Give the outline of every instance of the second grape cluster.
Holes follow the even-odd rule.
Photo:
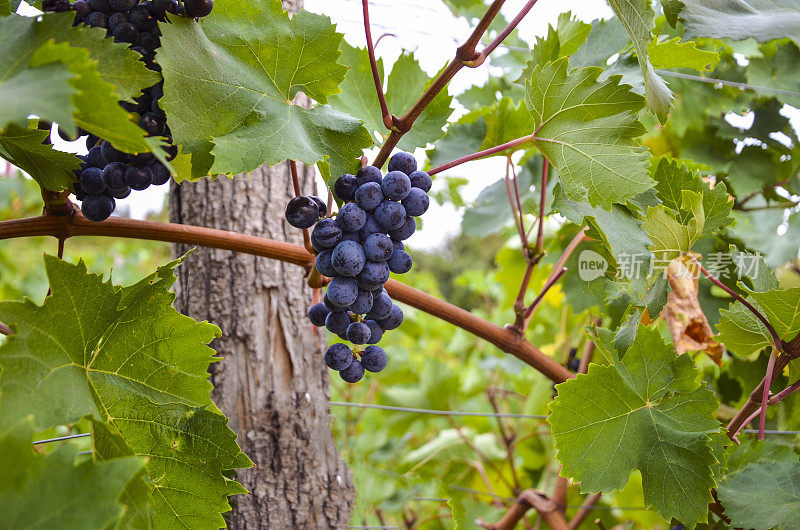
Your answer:
[[[322,275],[332,278],[322,302],[311,307],[308,313],[310,321],[316,326],[322,326],[353,344],[354,348],[342,343],[332,344],[324,354],[327,367],[337,371],[345,382],[356,383],[362,379],[366,371],[379,372],[387,365],[387,353],[377,345],[385,331],[398,328],[403,320],[402,310],[393,302],[384,288],[390,273],[403,274],[412,268],[412,257],[404,250],[404,243],[416,230],[415,218],[425,213],[430,203],[428,192],[431,188],[431,178],[426,172],[417,170],[417,164],[411,153],[399,152],[390,158],[386,176],[375,166],[364,166],[355,175],[345,174],[338,178],[333,190],[343,204],[335,218],[326,216],[327,210],[317,197],[297,197],[287,205],[286,218],[291,225],[300,228],[313,228],[310,241],[317,252],[316,268]]]

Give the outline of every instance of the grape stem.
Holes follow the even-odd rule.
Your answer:
[[[462,164],[471,161],[490,156],[532,141],[532,136],[528,135],[491,148],[464,156],[436,167],[428,171],[429,175],[434,175],[440,172]]]
[[[245,253],[274,259],[311,269],[315,258],[302,246],[250,235],[202,227],[170,223],[118,218],[113,218],[97,223],[88,220],[79,214],[69,215],[48,215],[0,222],[0,240],[15,238],[48,235],[56,237],[91,236],[119,237],[196,245]],[[558,384],[574,376],[570,371],[542,352],[511,327],[503,328],[477,316],[470,312],[395,280],[389,280],[386,285],[387,291],[393,298],[450,323],[496,345],[500,349],[515,356]]]
[[[577,529],[589,514],[592,509],[597,503],[603,494],[599,492],[588,497],[580,507],[578,511],[568,523],[568,527],[572,530]]]
[[[800,389],[800,379],[777,394],[768,398],[767,405],[772,406],[778,403],[791,394]],[[761,407],[750,415],[743,423],[742,426],[743,427],[750,423],[754,419],[762,413],[763,407]]]
[[[543,233],[544,215],[546,194],[546,190],[548,182],[549,166],[549,160],[545,157],[543,157],[540,187],[540,197],[539,212],[538,229],[536,243],[536,248],[539,254],[542,253],[544,244]]]
[[[0,334],[8,336],[13,335],[13,331],[6,325],[2,323],[0,323]]]
[[[382,115],[382,120],[387,129],[394,130],[393,118],[388,109],[375,56],[374,45],[372,38],[369,15],[369,4],[368,0],[362,0],[363,21],[365,30],[366,44],[373,78]]]
[[[524,222],[516,178],[516,174],[513,169],[513,163],[509,155],[507,159],[505,179],[506,189],[509,203],[522,246],[523,252],[527,255],[527,240],[524,226]]]
[[[567,530],[570,528],[565,518],[563,513],[558,510],[556,502],[537,490],[531,489],[527,489],[520,493],[514,503],[506,514],[496,523],[488,523],[479,519],[478,522],[479,526],[491,530],[512,530],[531,508],[535,509],[549,526],[554,530]]]

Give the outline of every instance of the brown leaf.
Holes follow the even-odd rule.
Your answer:
[[[674,344],[679,354],[691,351],[703,351],[720,366],[725,346],[713,339],[713,333],[706,317],[702,311],[698,299],[698,281],[699,267],[696,260],[701,256],[694,253],[687,253],[672,260],[667,269],[667,278],[671,287],[667,303],[662,314],[668,325]]]

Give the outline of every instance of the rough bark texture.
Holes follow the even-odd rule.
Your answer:
[[[224,336],[212,345],[225,360],[212,366],[213,399],[230,420],[231,428],[239,434],[240,447],[256,463],[253,469],[241,471],[237,477],[251,493],[234,497],[235,506],[229,518],[229,527],[253,529],[318,529],[346,527],[355,494],[351,474],[337,452],[330,430],[329,375],[323,361],[324,335],[314,331],[304,314],[312,298],[301,268],[281,262],[214,249],[199,248],[188,256],[178,273],[176,308],[195,319],[211,321],[221,328]],[[170,201],[171,221],[234,231],[302,244],[302,233],[286,224],[283,215],[287,201],[294,196],[287,163],[272,167],[260,167],[249,176],[241,175],[232,180],[224,178],[172,186]],[[314,193],[314,171],[299,164],[300,182],[303,193]],[[180,256],[190,248],[178,244],[173,250]],[[302,1],[284,2],[285,7],[300,8]]]

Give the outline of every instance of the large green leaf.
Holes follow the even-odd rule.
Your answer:
[[[574,67],[585,66],[598,66],[605,67],[608,59],[630,44],[630,37],[617,17],[606,20],[596,20],[592,22],[592,29],[586,41],[570,58],[570,65]]]
[[[48,454],[35,453],[32,446],[34,427],[32,418],[28,417],[0,433],[0,466],[4,471],[3,481],[0,485],[0,516],[3,528],[32,529],[73,528],[105,528],[117,522],[123,512],[123,505],[119,500],[124,487],[137,474],[144,464],[143,459],[132,457],[122,458],[100,463],[92,461],[91,456],[76,460],[76,448],[71,444],[62,445]]]
[[[741,304],[734,300],[728,310],[721,311],[721,318],[718,328],[720,335],[720,341],[738,354],[747,355],[754,353],[772,344],[772,338],[766,327],[754,314]],[[760,311],[775,330],[781,340],[790,341],[800,333],[800,286],[786,290],[774,289],[762,292],[751,292],[747,299]]]
[[[800,0],[784,0],[777,2],[770,0],[683,0],[685,6],[681,14],[687,36],[691,38],[700,37],[730,38],[734,40],[740,40],[753,37],[760,42],[788,37],[800,46]]]
[[[800,463],[795,456],[794,460],[773,462],[763,461],[749,465],[737,472],[727,476],[720,484],[717,491],[725,510],[725,514],[731,519],[733,526],[761,530],[768,530],[774,528],[796,528],[800,519]]]
[[[225,525],[220,513],[229,510],[227,496],[244,491],[239,484],[226,478],[230,470],[251,464],[239,450],[235,436],[210,399],[211,384],[207,379],[208,363],[218,360],[206,344],[219,335],[218,327],[180,315],[172,306],[175,262],[130,287],[120,288],[87,271],[83,264],[73,265],[46,255],[45,264],[52,292],[41,307],[30,301],[0,303],[0,320],[16,331],[0,348],[0,429],[32,413],[38,429],[69,423],[87,415],[108,425],[107,431],[95,432],[95,443],[108,446],[107,435],[118,436],[133,454],[149,457],[146,469],[154,489],[152,497],[153,520],[156,526],[179,524],[195,528],[216,528]]]
[[[690,68],[699,71],[713,70],[719,61],[719,53],[698,49],[695,42],[681,42],[679,37],[660,42],[654,37],[647,45],[649,59],[655,68]]]
[[[627,31],[632,41],[644,79],[648,109],[655,114],[664,122],[671,106],[672,93],[664,81],[655,71],[648,57],[648,46],[652,36],[652,31],[655,25],[655,14],[652,8],[650,0],[607,0]]]
[[[272,165],[289,158],[311,165],[321,161],[329,163],[334,176],[356,168],[362,149],[373,144],[369,134],[359,121],[324,104],[330,95],[337,93],[348,69],[337,62],[342,36],[336,32],[328,17],[301,11],[291,18],[283,12],[280,0],[218,0],[211,15],[198,22],[177,17],[162,26],[162,45],[157,57],[165,79],[162,106],[168,115],[175,141],[182,146],[184,153],[192,153],[192,177],[213,173],[235,174],[252,170],[265,163]],[[300,91],[321,104],[311,108],[293,104],[293,100]]]
[[[595,67],[576,69],[568,72],[568,58],[562,58],[543,67],[535,66],[526,80],[526,103],[536,123],[534,143],[558,170],[567,197],[574,200],[587,199],[591,205],[610,209],[614,202],[622,202],[652,187],[653,183],[647,172],[647,150],[633,140],[645,131],[635,115],[645,103],[641,97],[631,92],[627,86],[619,85],[619,77],[613,77],[603,82],[596,80],[603,70]]]
[[[0,156],[26,172],[43,188],[53,191],[58,191],[71,189],[76,177],[73,170],[78,168],[80,161],[75,155],[56,150],[49,144],[43,143],[49,135],[49,131],[30,128],[25,129],[10,124],[5,131],[0,134]]]
[[[714,481],[711,468],[716,462],[711,450],[709,436],[720,428],[712,414],[718,405],[713,393],[699,386],[699,373],[688,355],[676,355],[674,347],[664,341],[657,330],[641,326],[634,342],[621,361],[610,365],[590,365],[588,373],[556,386],[558,394],[551,406],[550,424],[564,475],[581,482],[582,490],[588,492],[608,492],[622,488],[635,467],[642,473],[645,502],[667,519],[674,517],[686,524],[705,520]]]
[[[764,53],[763,57],[752,59],[746,73],[746,78],[749,83],[800,94],[800,74],[797,67],[800,57],[799,44],[784,41],[780,43],[769,43],[760,47]],[[800,108],[800,96],[785,94],[781,94],[774,96],[780,101]]]
[[[702,236],[705,219],[705,215],[702,202],[702,196],[698,193],[691,191],[685,190],[681,192],[682,199],[680,213],[661,204],[655,207],[649,207],[643,223],[645,231],[654,244],[649,247],[659,262],[660,267],[666,267],[667,263],[682,253],[690,251],[695,242]]]
[[[529,76],[530,70],[536,65],[543,66],[547,63],[554,61],[561,57],[573,55],[584,44],[592,29],[591,25],[571,17],[571,12],[566,12],[559,15],[556,27],[549,25],[547,37],[538,37],[532,51],[532,57],[523,73],[523,79]]]

